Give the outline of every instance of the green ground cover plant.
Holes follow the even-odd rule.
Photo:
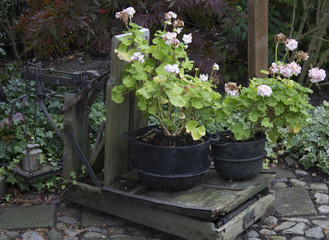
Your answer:
[[[329,174],[329,127],[328,123],[329,115],[329,102],[324,101],[322,105],[314,108],[310,113],[310,117],[307,121],[307,125],[303,126],[299,134],[293,137],[293,144],[292,148],[287,151],[291,154],[290,155],[298,159],[305,169],[308,169],[315,166],[320,168],[325,173]]]

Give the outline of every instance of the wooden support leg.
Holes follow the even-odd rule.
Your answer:
[[[64,113],[64,127],[70,127],[75,135],[77,142],[82,150],[85,157],[89,159],[90,153],[89,129],[89,113],[87,110],[88,99],[86,98],[76,104],[69,110]],[[63,166],[63,176],[66,178],[70,178],[70,174],[73,170],[78,174],[80,170],[82,163],[67,133],[64,133],[64,143]],[[65,93],[64,100],[64,104],[68,103],[78,94],[74,93]]]

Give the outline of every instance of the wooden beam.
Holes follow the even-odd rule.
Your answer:
[[[262,70],[268,70],[268,0],[248,0],[248,78],[259,77],[264,77],[264,75],[259,73]]]
[[[111,65],[111,74],[110,79],[107,83],[106,106],[105,147],[104,174],[104,184],[107,186],[116,180],[120,178],[121,175],[127,172],[128,168],[129,148],[129,144],[127,140],[123,139],[122,134],[125,132],[131,131],[131,123],[135,123],[135,119],[141,119],[140,117],[141,113],[136,112],[131,106],[135,106],[135,100],[130,98],[135,98],[133,93],[125,95],[125,100],[120,104],[113,102],[111,96],[111,91],[113,87],[122,83],[122,72],[125,62],[119,59],[114,51],[118,48],[120,42],[120,38],[126,34],[114,36],[112,40]],[[144,39],[149,39],[149,29],[142,29]]]

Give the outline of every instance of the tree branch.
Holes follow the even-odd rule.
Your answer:
[[[294,0],[293,7],[293,14],[290,33],[289,36],[289,38],[292,38],[292,36],[294,29],[295,19],[297,4],[297,0]]]
[[[300,39],[300,38],[302,35],[303,30],[305,25],[308,13],[309,8],[310,10],[309,0],[303,0],[302,4],[304,8],[303,14],[301,19],[301,23],[299,27],[298,33],[296,39]]]
[[[13,51],[14,56],[16,60],[20,63],[22,63],[21,58],[19,56],[16,46],[15,36],[13,34],[10,28],[11,28],[8,21],[4,23],[2,22],[0,22],[0,27],[6,34],[10,42],[12,51]]]
[[[322,56],[317,65],[319,67],[321,67],[324,63],[324,61],[328,58],[329,54],[329,49],[327,49]]]

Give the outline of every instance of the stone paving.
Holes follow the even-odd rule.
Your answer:
[[[16,239],[29,240],[57,240],[64,239],[68,240],[91,239],[136,240],[181,240],[183,239],[161,232],[112,216],[108,215],[71,203],[56,199],[48,204],[22,207],[11,207],[0,210],[0,240],[12,240]],[[329,239],[329,199],[327,182],[309,182],[303,181],[310,173],[300,170],[290,171],[277,168],[278,173],[275,179],[270,186],[270,191],[276,198],[273,210],[269,214],[262,219],[257,221],[243,233],[238,236],[235,240],[297,240],[320,239]]]

